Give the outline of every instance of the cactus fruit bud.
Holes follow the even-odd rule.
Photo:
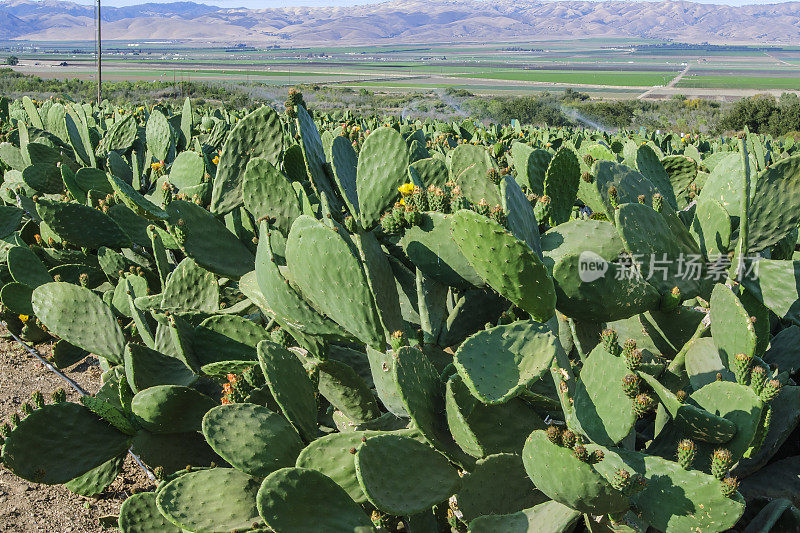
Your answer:
[[[590,454],[588,463],[592,464],[596,464],[603,460],[605,456],[603,451],[598,449],[599,450],[595,450]]]
[[[781,388],[781,383],[777,380],[773,379],[768,381],[767,381],[764,387],[759,396],[764,402],[770,402],[776,397],[779,392]]]
[[[573,448],[576,442],[576,437],[574,433],[570,430],[566,430],[561,433],[562,445],[568,448]]]
[[[20,416],[18,413],[13,413],[10,419],[11,427],[15,429],[18,427],[21,421]]]
[[[729,476],[722,480],[721,486],[722,494],[726,497],[731,498],[736,494],[738,487],[739,483],[737,478]]]
[[[631,481],[631,476],[630,472],[624,469],[618,469],[615,473],[611,480],[611,485],[616,489],[620,491],[624,491],[630,485]]]
[[[629,356],[631,352],[637,348],[637,343],[635,339],[627,339],[623,344],[623,352],[622,352],[625,357]]]
[[[44,397],[41,391],[35,391],[32,395],[32,400],[35,408],[40,409],[40,408],[44,407],[45,403]]]
[[[34,409],[32,405],[28,402],[26,402],[22,404],[21,409],[24,415],[28,416],[29,415],[33,413]]]
[[[549,425],[545,432],[547,437],[553,444],[560,445],[561,443],[561,431],[558,427],[554,425]]]
[[[390,343],[392,350],[396,352],[398,350],[402,347],[408,345],[408,341],[404,332],[397,330],[391,334]]]
[[[421,225],[423,220],[422,215],[419,211],[415,210],[411,210],[407,208],[404,214],[404,218],[406,225],[410,227],[417,226]]]
[[[153,471],[153,473],[156,478],[156,479],[160,481],[164,479],[165,474],[163,466],[157,466]]]
[[[581,461],[589,463],[589,453],[583,445],[578,444],[574,446],[573,451],[573,455]]]
[[[615,186],[611,185],[608,190],[608,194],[610,203],[613,209],[618,209],[619,205],[619,201],[618,192]]]
[[[639,195],[638,195],[637,199],[639,204],[645,204],[646,202],[646,196],[643,194]]]
[[[656,212],[661,212],[663,208],[663,196],[659,193],[655,193],[652,198],[653,208]]]
[[[491,209],[487,201],[483,197],[474,207],[475,212],[483,216],[488,217],[490,216]]]
[[[507,227],[508,221],[508,217],[504,209],[500,205],[496,205],[493,209],[492,207],[490,217],[503,227]]]
[[[62,403],[66,401],[66,391],[62,388],[60,388],[52,393],[52,399],[54,403]]]
[[[583,158],[584,163],[588,166],[591,167],[595,161],[594,157],[589,154],[586,154]]]
[[[661,310],[667,312],[672,311],[676,309],[680,306],[681,302],[681,293],[679,287],[675,286],[669,293],[662,296],[661,306]]]
[[[585,182],[590,184],[593,183],[594,179],[593,175],[589,172],[583,172],[581,175],[581,179]]]
[[[750,373],[753,362],[753,356],[742,353],[740,353],[735,355],[733,363],[733,370],[737,383],[744,385],[748,384],[750,380]]]
[[[750,385],[753,389],[757,395],[761,395],[767,380],[767,373],[765,368],[761,365],[757,365],[751,370],[750,377]]]
[[[633,403],[633,409],[635,414],[638,418],[642,418],[650,411],[655,407],[656,402],[652,397],[645,393],[640,393],[642,394],[637,395]]]
[[[546,195],[543,195],[538,198],[535,206],[534,207],[534,212],[537,220],[541,223],[546,221],[550,219],[551,205],[551,201],[550,197]]]
[[[641,351],[637,349],[632,351],[625,357],[625,361],[626,365],[631,371],[635,371],[639,369],[641,365],[642,361],[642,355]]]
[[[612,355],[618,356],[621,350],[619,346],[618,340],[618,336],[615,330],[609,328],[601,331],[601,341],[605,350]]]
[[[3,423],[0,427],[0,436],[6,438],[10,436],[12,430],[11,426],[7,423]]]
[[[386,235],[395,235],[401,233],[403,226],[402,222],[398,221],[393,215],[392,213],[387,213],[382,216],[380,220],[381,228]]]
[[[639,394],[640,380],[639,376],[635,374],[628,374],[622,378],[622,386],[624,394],[629,398],[633,399]]]
[[[723,448],[719,448],[713,452],[711,459],[711,474],[716,478],[722,480],[728,473],[732,465],[732,455],[730,451]]]
[[[688,395],[685,390],[678,390],[676,393],[676,397],[678,401],[682,404],[686,402]]]
[[[689,439],[683,439],[678,443],[677,452],[677,460],[681,467],[686,470],[690,470],[692,467],[696,453],[696,447],[693,441]]]
[[[469,200],[465,197],[464,197],[460,187],[455,185],[451,192],[450,208],[451,212],[456,212],[463,209],[470,209],[471,206]]]
[[[489,168],[487,172],[487,177],[492,184],[498,185],[502,182],[503,176],[499,173],[497,169],[493,168]]]

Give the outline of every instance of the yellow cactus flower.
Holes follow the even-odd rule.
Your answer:
[[[412,194],[414,190],[414,186],[413,183],[407,183],[397,188],[399,191],[403,196],[406,196]]]
[[[215,165],[218,165],[219,161],[219,156],[215,156],[212,161]]]
[[[29,315],[22,315],[21,313],[18,317],[21,322],[26,323],[29,319],[30,318]]]
[[[153,171],[157,171],[163,168],[164,166],[164,162],[162,161],[158,162],[156,162],[151,164],[151,168]]]
[[[399,202],[400,205],[404,206],[406,205],[404,199],[405,198],[401,198]]]

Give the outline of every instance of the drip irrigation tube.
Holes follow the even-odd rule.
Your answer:
[[[24,350],[38,359],[45,367],[63,380],[81,396],[89,396],[90,394],[77,383],[62,372],[56,368],[35,349],[31,347],[21,339],[8,328],[8,324],[4,321],[0,319],[0,325],[6,328],[6,330],[16,343],[20,345]],[[157,480],[152,471],[143,463],[138,455],[128,448],[128,453],[137,465],[144,471],[148,478],[152,481]]]

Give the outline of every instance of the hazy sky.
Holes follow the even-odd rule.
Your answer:
[[[271,8],[293,6],[335,6],[377,3],[386,0],[290,0],[286,1],[276,0],[191,0],[191,1],[223,7]],[[766,4],[779,3],[786,1],[797,1],[795,0],[691,0],[700,3],[739,5]],[[149,2],[163,3],[177,0],[101,0],[103,5],[117,6],[134,5]],[[93,0],[73,0],[81,4],[92,4]]]

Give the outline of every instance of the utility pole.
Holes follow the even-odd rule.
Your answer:
[[[97,73],[97,105],[100,106],[102,99],[102,80],[101,67],[102,61],[101,57],[102,53],[101,36],[101,5],[100,0],[97,0],[96,7],[96,12],[97,16],[96,21],[96,51]]]

